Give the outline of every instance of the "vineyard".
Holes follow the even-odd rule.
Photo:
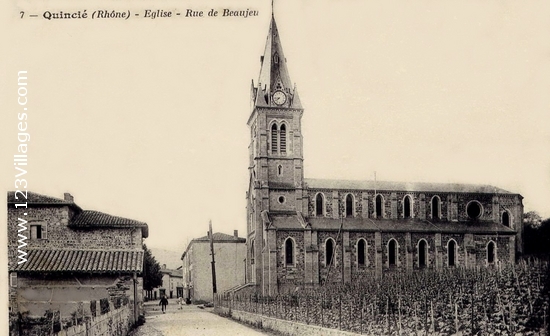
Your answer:
[[[439,272],[428,270],[420,272],[385,274],[381,281],[369,280],[352,285],[324,286],[308,289],[298,288],[293,292],[270,297],[255,294],[251,295],[218,296],[216,304],[228,308],[296,322],[349,331],[361,334],[382,335],[450,335],[454,334],[473,335],[546,335],[548,331],[550,296],[550,279],[548,262],[533,260],[528,262],[524,261],[514,266],[498,268],[454,269]]]

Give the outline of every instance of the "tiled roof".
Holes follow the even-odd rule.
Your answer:
[[[217,233],[213,233],[213,241],[216,242],[246,242],[245,238],[236,237],[233,235],[229,235],[224,233],[216,232]],[[208,236],[204,236],[202,237],[193,239],[193,241],[210,241],[209,237]]]
[[[368,219],[362,218],[343,218],[343,229],[347,231],[386,232],[434,232],[473,233],[486,233],[515,234],[514,230],[501,224],[487,221],[465,222],[431,222],[427,220],[413,219]],[[303,228],[299,221],[297,216],[279,215],[270,214],[270,218],[273,226],[278,229],[297,230],[302,230]],[[339,230],[341,223],[341,219],[337,219],[322,217],[311,217],[306,220],[314,230]]]
[[[79,228],[96,228],[105,227],[114,228],[137,227],[143,227],[143,236],[146,238],[148,235],[148,227],[146,223],[126,218],[114,216],[104,213],[97,211],[88,210],[84,210],[71,219],[71,223],[70,221],[69,226]]]
[[[374,219],[352,218],[344,218],[343,223],[343,229],[351,231],[392,232],[433,232],[466,233],[486,233],[515,234],[514,230],[501,224],[487,221],[467,222],[431,222],[427,220],[414,219],[408,220]],[[317,218],[313,217],[308,219],[313,229],[320,230],[338,230],[340,227],[341,220],[329,218]]]
[[[303,229],[303,227],[299,221],[297,215],[290,216],[288,215],[278,215],[270,214],[269,217],[273,226],[279,229]]]
[[[111,251],[93,250],[36,250],[28,250],[27,261],[16,266],[13,270],[20,272],[72,272],[95,273],[119,273],[136,272],[141,273],[143,269],[143,258],[144,252],[141,250],[115,250]]]
[[[27,192],[26,197],[26,201],[19,192],[17,196],[19,199],[15,198],[15,191],[9,191],[7,197],[7,203],[10,204],[18,203],[27,202],[27,204],[40,204],[63,205],[75,205],[75,202],[69,201],[62,199],[44,195],[33,192]]]
[[[472,193],[487,193],[491,194],[496,193],[507,194],[511,194],[510,192],[490,185],[460,184],[454,183],[437,183],[415,182],[367,181],[369,180],[341,180],[317,179],[305,178],[305,182],[309,189],[329,189],[352,190],[372,190],[397,191],[437,192],[449,192]]]

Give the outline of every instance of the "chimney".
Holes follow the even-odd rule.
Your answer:
[[[234,237],[237,238],[238,238],[238,230],[234,230]]]
[[[64,200],[68,202],[74,203],[74,199],[72,195],[69,193],[64,193]]]

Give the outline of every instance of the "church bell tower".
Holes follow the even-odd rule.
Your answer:
[[[272,250],[277,248],[274,241],[270,241],[269,231],[273,214],[281,216],[307,212],[307,202],[303,188],[303,142],[301,128],[301,121],[303,110],[295,84],[291,82],[276,23],[272,15],[263,56],[260,57],[261,68],[257,84],[252,81],[251,90],[251,113],[248,120],[251,138],[249,149],[249,188],[247,194],[248,230],[248,279],[262,286],[271,280],[265,279],[265,263],[271,258]]]

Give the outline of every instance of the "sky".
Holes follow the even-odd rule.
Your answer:
[[[211,219],[214,231],[245,236],[249,132],[246,123],[250,113],[250,84],[257,79],[271,15],[270,0],[238,0],[135,2],[14,2],[5,12],[0,96],[3,106],[0,115],[2,184],[5,191],[14,189],[13,157],[17,144],[17,70],[28,70],[28,122],[31,139],[29,145],[28,190],[60,198],[70,191],[79,207],[148,222],[150,235],[144,242],[149,246],[183,252],[189,240],[205,235]],[[296,83],[303,106],[304,172],[308,178],[371,179],[398,181],[473,183],[493,185],[524,196],[525,211],[535,210],[545,218],[550,217],[550,19],[549,1],[439,1],[275,0],[274,12],[292,81]],[[222,9],[258,10],[258,17],[155,18],[132,17],[128,20],[54,20],[19,18],[19,11],[42,13],[46,10],[80,10],[84,8],[129,10],[138,14],[149,8],[176,11]]]

